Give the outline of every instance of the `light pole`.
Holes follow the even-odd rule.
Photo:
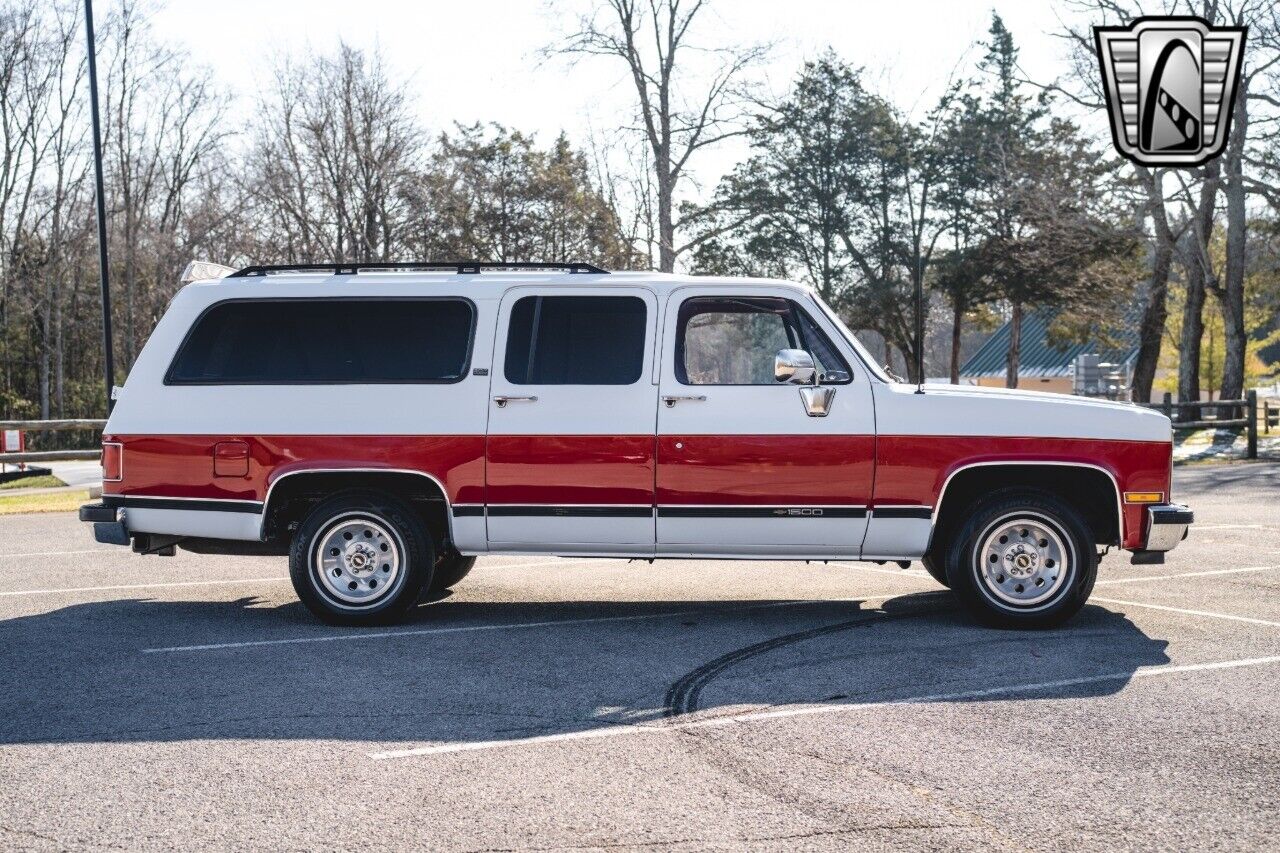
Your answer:
[[[96,216],[97,222],[103,327],[105,381],[108,414],[113,407],[114,365],[107,245],[107,232],[98,92],[97,83],[95,37],[91,0],[85,0],[85,15],[87,46],[87,64],[90,99],[95,176]]]

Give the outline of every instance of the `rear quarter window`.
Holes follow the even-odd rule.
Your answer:
[[[425,299],[328,299],[232,300],[213,305],[197,319],[169,368],[165,384],[332,384],[355,383],[451,383],[464,379],[469,364],[475,323],[474,305],[462,298],[429,298]]]

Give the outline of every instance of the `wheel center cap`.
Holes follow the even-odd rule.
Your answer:
[[[371,549],[361,543],[351,547],[346,555],[347,568],[354,574],[359,575],[372,571],[375,556]]]
[[[1020,578],[1030,577],[1037,569],[1038,559],[1035,553],[1019,549],[1011,552],[1006,555],[1007,570],[1010,575]]]

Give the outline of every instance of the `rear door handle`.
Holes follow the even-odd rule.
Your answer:
[[[538,396],[515,396],[497,395],[492,398],[499,408],[505,407],[508,402],[537,402]]]
[[[668,395],[661,398],[668,408],[674,407],[677,402],[684,401],[706,401],[706,395]]]

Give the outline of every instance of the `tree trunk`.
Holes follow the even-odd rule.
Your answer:
[[[1010,335],[1007,359],[1006,388],[1017,388],[1019,376],[1023,306],[1020,302],[1013,302],[1010,321]]]
[[[951,341],[950,368],[950,384],[959,385],[960,365],[960,357],[962,334],[962,323],[964,312],[962,303],[957,300],[953,304],[953,325]]]
[[[1200,400],[1200,350],[1203,333],[1203,306],[1205,298],[1205,283],[1204,272],[1198,263],[1189,265],[1186,271],[1187,282],[1179,350],[1180,354],[1178,374],[1178,398],[1182,403]],[[1200,420],[1200,409],[1182,409],[1179,414],[1181,420]]]
[[[1161,233],[1156,234],[1151,273],[1146,292],[1146,303],[1139,330],[1139,347],[1134,367],[1131,391],[1131,398],[1134,402],[1146,403],[1151,401],[1152,388],[1159,360],[1167,316],[1167,292],[1174,247]]]
[[[1225,355],[1219,399],[1243,399],[1244,391],[1247,338],[1244,321],[1244,288],[1246,253],[1246,198],[1242,164],[1248,121],[1246,98],[1243,94],[1237,98],[1234,114],[1231,142],[1224,162],[1226,174],[1224,184],[1226,199],[1226,255],[1224,287],[1218,299],[1224,323]]]
[[[659,256],[659,272],[674,273],[675,255],[675,235],[673,205],[674,182],[669,175],[659,174],[658,181]],[[663,168],[663,163],[658,168]]]

